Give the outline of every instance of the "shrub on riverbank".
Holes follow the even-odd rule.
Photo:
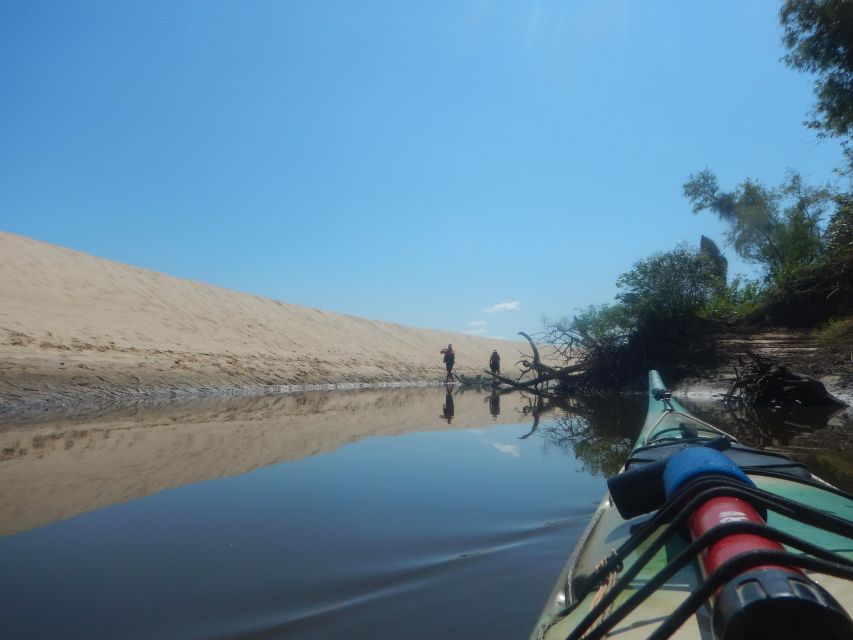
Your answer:
[[[819,345],[834,362],[839,348],[849,354],[853,340],[853,322],[848,316],[853,310],[853,262],[850,251],[824,251],[820,260],[796,270],[797,275],[774,281],[768,279],[763,282],[736,277],[730,282],[725,281],[725,270],[708,249],[707,238],[698,250],[682,244],[673,251],[656,254],[637,262],[631,270],[617,278],[618,293],[614,304],[588,307],[569,319],[546,323],[545,339],[571,358],[582,357],[584,373],[582,385],[587,390],[610,390],[643,385],[647,369],[654,368],[664,371],[672,379],[700,373],[719,364],[718,340],[726,335],[781,327],[813,328],[825,324],[819,335]]]
[[[826,348],[849,351],[853,351],[853,316],[849,316],[842,319],[837,319],[831,320],[817,331],[815,335],[819,345]]]

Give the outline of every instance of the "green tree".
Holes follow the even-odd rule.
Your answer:
[[[680,244],[675,250],[653,255],[636,263],[630,272],[622,274],[617,280],[617,286],[622,290],[617,296],[627,316],[632,318],[637,325],[674,326],[686,320],[696,318],[725,283],[720,279],[717,265],[704,252]]]
[[[836,208],[827,226],[826,235],[826,250],[830,258],[849,256],[853,251],[853,194],[838,194],[834,197]]]
[[[796,69],[816,74],[815,89],[817,100],[815,111],[815,119],[807,123],[810,127],[820,129],[825,135],[850,138],[853,133],[853,3],[849,0],[784,0],[780,13],[780,21],[784,31],[783,41],[790,52],[783,59],[790,66]]]
[[[564,341],[569,333],[586,346],[615,347],[624,344],[639,332],[662,330],[673,336],[683,331],[689,331],[691,325],[716,298],[727,291],[725,280],[721,277],[719,264],[705,252],[680,244],[675,250],[655,254],[636,263],[631,270],[619,276],[616,283],[620,291],[616,296],[618,303],[610,305],[591,306],[579,311],[568,324],[564,319],[545,326],[551,338]]]
[[[603,305],[593,305],[578,311],[571,322],[571,328],[585,344],[615,344],[624,341],[630,332],[631,328],[631,319],[623,305]],[[561,324],[567,324],[564,319]]]
[[[726,236],[728,242],[741,257],[765,268],[770,279],[779,284],[818,259],[823,250],[821,219],[832,199],[829,189],[809,187],[797,172],[790,172],[785,183],[772,189],[752,180],[745,180],[732,192],[721,191],[715,173],[706,169],[690,176],[683,187],[685,196],[691,203],[694,214],[709,209],[730,226]]]

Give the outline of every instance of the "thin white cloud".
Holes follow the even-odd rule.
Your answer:
[[[516,311],[520,310],[520,301],[513,301],[509,302],[502,302],[486,308],[483,310],[487,313],[491,313],[507,311]]]
[[[482,320],[473,320],[475,321],[470,321],[466,323],[466,327],[473,328],[482,327],[486,325],[488,321]]]
[[[489,443],[493,447],[500,452],[511,456],[516,458],[520,458],[520,449],[518,445],[512,444]]]

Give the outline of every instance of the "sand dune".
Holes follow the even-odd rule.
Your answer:
[[[449,342],[457,349],[457,370],[473,375],[484,367],[493,348],[506,355],[505,362],[514,361],[519,344],[375,321],[294,305],[137,268],[0,231],[0,402],[9,407],[38,406],[46,402],[104,401],[136,395],[147,395],[286,385],[434,380],[444,375],[438,350]]]

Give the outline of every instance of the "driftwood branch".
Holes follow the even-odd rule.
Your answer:
[[[740,361],[741,369],[734,367],[735,379],[724,397],[724,401],[749,407],[758,406],[774,406],[778,407],[798,405],[809,406],[845,406],[846,404],[828,392],[823,384],[815,378],[789,370],[785,365],[747,349],[746,354],[751,362]]]
[[[523,381],[510,378],[484,370],[484,372],[499,382],[503,383],[518,389],[530,389],[544,382],[556,379],[559,376],[553,375],[540,375],[535,378]]]
[[[563,351],[556,349],[556,359],[567,362],[567,366],[561,367],[543,363],[540,352],[533,338],[525,332],[519,332],[528,342],[533,357],[521,353],[522,359],[517,363],[522,368],[517,378],[513,378],[486,370],[482,371],[495,384],[501,384],[513,389],[532,392],[543,397],[555,399],[561,394],[565,394],[586,387],[585,376],[589,367],[582,357],[579,362],[575,357],[569,358],[571,351]],[[553,390],[549,390],[547,383],[555,381],[559,384]]]
[[[533,352],[534,362],[537,365],[541,364],[541,361],[538,350],[534,342],[530,336],[524,332],[518,332],[518,334],[524,337],[528,342]]]

